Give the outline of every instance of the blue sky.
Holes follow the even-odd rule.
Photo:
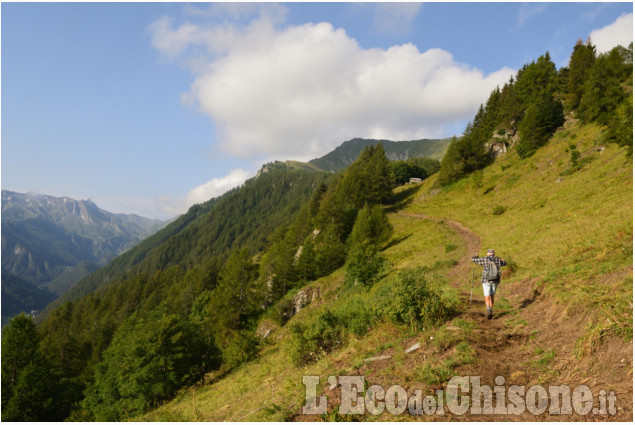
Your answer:
[[[253,175],[265,161],[290,159],[307,160],[321,156],[353,136],[402,140],[458,136],[492,89],[506,81],[522,66],[548,51],[558,67],[566,66],[576,39],[590,37],[600,51],[632,41],[632,3],[229,3],[1,3],[1,86],[2,189],[90,199],[106,210],[166,218],[185,212],[189,206],[219,195]]]

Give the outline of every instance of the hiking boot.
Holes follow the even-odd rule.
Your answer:
[[[489,309],[488,307],[487,312],[487,319],[490,320],[492,319],[493,315],[492,309]]]

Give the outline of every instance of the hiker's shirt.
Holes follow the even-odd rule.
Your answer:
[[[504,266],[507,264],[505,260],[495,256],[491,257],[478,257],[474,256],[476,257],[472,257],[472,262],[479,265],[484,266],[481,281],[482,284],[486,284],[492,282],[496,283],[500,283],[500,277],[495,280],[488,280],[486,277],[487,273],[487,269],[485,266],[489,264],[490,261],[495,262],[500,270],[500,267]]]

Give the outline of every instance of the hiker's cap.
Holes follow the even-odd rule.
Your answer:
[[[495,254],[495,251],[492,249],[488,249],[487,251],[488,255],[491,251],[492,254]]]

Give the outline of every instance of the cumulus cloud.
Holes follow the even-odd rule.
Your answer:
[[[192,189],[183,197],[179,198],[167,196],[148,198],[128,196],[122,197],[106,197],[94,200],[99,206],[109,211],[137,214],[142,216],[151,218],[168,219],[183,214],[192,206],[222,195],[233,188],[241,186],[245,181],[253,176],[253,172],[242,169],[235,169],[223,177],[213,179]]]
[[[182,94],[183,101],[203,111],[213,120],[220,148],[235,156],[253,160],[264,158],[308,160],[323,155],[344,141],[354,137],[383,138],[399,140],[446,137],[449,129],[472,118],[479,106],[497,85],[503,85],[515,71],[506,68],[487,75],[479,70],[456,62],[450,53],[439,49],[420,51],[412,44],[397,45],[387,49],[364,49],[343,30],[323,22],[278,28],[272,14],[262,13],[245,26],[222,24],[210,26],[187,23],[177,26],[168,18],[159,19],[149,27],[155,47],[165,54],[189,63],[195,76],[188,93]]]
[[[231,171],[228,175],[220,178],[215,178],[201,185],[196,187],[188,192],[184,199],[184,204],[188,207],[200,203],[205,202],[212,198],[219,196],[231,189],[242,185],[248,178],[252,177],[252,172],[241,169],[236,169]]]
[[[595,30],[590,33],[591,42],[596,46],[597,53],[602,53],[610,51],[615,46],[620,45],[627,47],[633,40],[633,13],[622,15],[613,23],[600,29]]]

